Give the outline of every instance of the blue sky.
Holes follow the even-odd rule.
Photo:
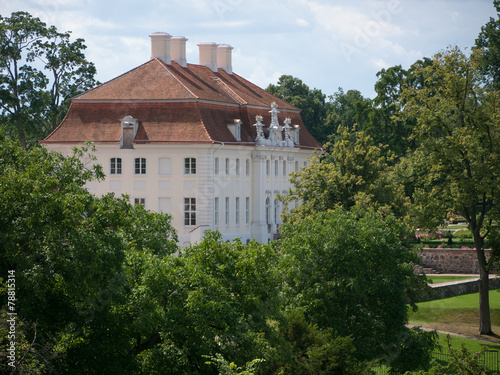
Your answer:
[[[147,61],[150,55],[150,33],[160,31],[187,38],[187,61],[198,64],[198,42],[224,43],[233,46],[233,71],[263,88],[285,74],[299,78],[311,88],[317,88],[327,95],[335,93],[339,87],[359,90],[364,96],[373,98],[377,71],[396,65],[407,68],[418,59],[429,57],[450,45],[457,45],[462,48],[472,47],[481,27],[492,17],[497,18],[492,0],[268,0],[191,0],[143,1],[121,0],[0,0],[0,15],[5,17],[18,10],[28,11],[50,25],[54,25],[61,31],[72,31],[74,37],[84,38],[87,46],[86,54],[89,60],[96,64],[99,81],[105,82]]]

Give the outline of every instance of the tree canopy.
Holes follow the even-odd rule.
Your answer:
[[[482,65],[481,64],[483,75],[485,76],[486,80],[493,90],[500,90],[500,0],[494,0],[493,4],[497,12],[497,19],[491,18],[488,23],[481,28],[481,32],[476,40],[475,46],[480,49],[484,50]]]
[[[485,86],[481,70],[482,58],[482,50],[476,50],[469,55],[456,48],[451,48],[435,55],[430,65],[421,68],[417,71],[423,78],[423,85],[416,87],[406,86],[401,94],[405,104],[403,114],[405,118],[416,119],[414,137],[419,146],[409,158],[413,170],[420,171],[416,188],[413,195],[414,201],[412,216],[418,225],[428,228],[434,228],[443,222],[449,212],[459,213],[465,218],[474,237],[481,277],[480,288],[480,333],[491,334],[491,324],[489,316],[488,289],[489,262],[484,254],[485,242],[488,238],[496,238],[498,234],[500,196],[498,187],[500,164],[500,92],[491,91]]]
[[[0,125],[24,147],[34,144],[50,133],[60,122],[69,108],[69,98],[97,85],[94,76],[96,72],[94,65],[86,60],[83,52],[86,48],[82,38],[71,41],[69,32],[61,33],[53,26],[48,27],[45,23],[25,12],[13,12],[10,17],[0,17]]]

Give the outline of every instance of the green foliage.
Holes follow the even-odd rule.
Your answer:
[[[415,187],[413,195],[414,203],[412,213],[417,226],[432,229],[442,224],[449,212],[459,213],[465,218],[473,235],[481,275],[480,284],[481,295],[480,332],[486,334],[491,333],[488,302],[488,273],[496,254],[487,261],[483,250],[486,238],[490,235],[495,237],[498,232],[500,192],[498,172],[500,165],[500,92],[491,91],[485,86],[481,69],[483,54],[482,50],[475,50],[468,56],[457,48],[451,48],[446,51],[435,55],[430,65],[422,67],[416,71],[423,79],[423,85],[418,87],[406,86],[402,95],[404,106],[403,118],[413,118],[417,120],[414,130],[414,138],[420,145],[408,160],[414,171],[419,171],[419,178],[415,180]]]
[[[349,90],[345,93],[341,87],[338,91],[329,97],[329,101],[326,105],[327,114],[324,126],[324,132],[328,135],[327,139],[334,144],[340,137],[339,129],[347,131],[350,133],[364,129],[369,118],[371,111],[373,110],[371,101],[363,97],[359,91],[355,90]]]
[[[306,127],[316,140],[322,144],[326,141],[328,134],[323,128],[326,114],[325,101],[326,96],[318,89],[311,89],[299,79],[288,75],[282,75],[279,79],[276,85],[270,84],[265,90],[282,99],[288,103],[301,109],[301,117]]]
[[[387,158],[382,155],[382,147],[372,145],[372,139],[362,131],[352,134],[345,130],[340,135],[340,139],[325,153],[312,158],[310,165],[299,173],[292,174],[290,180],[294,187],[283,200],[288,206],[291,215],[285,218],[292,221],[320,211],[342,207],[349,209],[356,205],[363,207],[374,207],[386,213],[392,212],[398,216],[404,216],[406,204],[402,188],[394,178],[387,163]],[[293,203],[298,199],[302,202],[299,207],[293,207]]]
[[[386,353],[385,358],[386,362],[390,367],[389,374],[393,375],[406,373],[408,371],[424,370],[429,369],[432,358],[432,351],[438,347],[438,334],[434,331],[426,332],[417,327],[406,330],[402,333],[398,341],[395,345],[386,348]]]
[[[96,85],[94,78],[96,71],[94,65],[86,60],[83,51],[86,47],[82,38],[70,41],[70,33],[61,33],[53,26],[48,27],[45,23],[25,12],[14,12],[9,18],[0,17],[0,125],[25,147],[33,145],[51,132],[60,122],[68,109],[70,98]],[[39,68],[42,61],[42,69]]]
[[[150,215],[140,206],[132,206],[127,198],[116,198],[111,195],[96,197],[85,189],[85,182],[103,177],[100,166],[86,167],[81,160],[85,150],[76,150],[74,155],[69,157],[37,147],[26,150],[1,135],[0,142],[0,273],[5,276],[10,269],[16,272],[16,311],[20,322],[20,343],[26,348],[25,357],[18,357],[18,371],[28,373],[36,362],[47,371],[76,373],[78,367],[83,371],[93,371],[100,368],[106,373],[121,373],[130,362],[126,361],[130,338],[126,336],[131,322],[118,312],[129,292],[124,273],[124,263],[130,251],[157,254],[164,257],[177,251],[176,237],[167,215]],[[0,296],[0,306],[5,310],[7,298],[5,293]],[[149,225],[148,230],[139,230],[136,226]]]
[[[416,373],[420,375],[492,375],[497,372],[487,369],[481,362],[481,358],[483,354],[484,350],[479,352],[473,353],[463,346],[459,349],[456,349],[451,345],[449,335],[448,338],[448,353],[450,357],[446,365],[436,363],[427,371],[421,371]]]
[[[255,373],[254,369],[256,365],[264,361],[260,359],[255,359],[247,363],[244,368],[238,366],[232,362],[230,363],[222,357],[221,353],[217,353],[214,357],[209,357],[210,361],[205,362],[208,364],[212,364],[216,365],[219,371],[219,375],[254,375]]]
[[[336,336],[352,336],[358,358],[370,359],[382,354],[384,345],[396,342],[407,321],[407,288],[414,278],[413,263],[418,261],[416,255],[410,251],[404,238],[407,233],[404,227],[391,218],[385,219],[371,211],[359,217],[355,212],[347,212],[342,209],[317,213],[294,223],[288,223],[283,226],[281,248],[284,254],[283,267],[286,272],[285,295],[290,305],[303,310],[308,319],[322,329],[331,329]]]
[[[500,90],[500,12],[500,0],[494,0],[493,4],[497,12],[497,19],[491,18],[488,23],[481,28],[481,31],[476,40],[475,47],[485,50],[482,63],[482,72],[492,90]]]
[[[454,237],[461,239],[472,238],[472,233],[470,230],[464,229],[462,229],[456,232],[455,231]]]
[[[291,358],[280,368],[281,373],[288,374],[301,375],[312,374],[316,375],[323,374],[363,374],[367,372],[369,364],[356,358],[355,354],[356,350],[351,337],[336,337],[331,334],[331,330],[321,331],[316,324],[308,323],[303,313],[298,310],[292,310],[287,313],[286,318],[286,324],[282,329],[283,334],[287,342],[290,346],[290,354]]]

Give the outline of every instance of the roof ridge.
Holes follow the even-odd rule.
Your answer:
[[[91,92],[96,90],[101,87],[108,84],[108,83],[112,82],[125,75],[140,68],[145,65],[149,63],[154,60],[148,60],[142,64],[119,75],[118,76],[111,79],[98,85],[91,89],[77,95],[71,98],[71,100],[76,99]]]
[[[229,96],[239,104],[242,105],[249,104],[245,100],[240,97],[235,91],[228,86],[226,82],[223,81],[220,77],[212,76],[211,78],[226,92]]]
[[[169,70],[167,64],[157,58],[154,59],[159,61],[157,62],[160,62],[165,70],[170,73],[173,78],[183,87],[195,98],[197,99],[201,99],[191,91],[171,70]]]

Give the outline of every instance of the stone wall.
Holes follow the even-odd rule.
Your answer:
[[[475,249],[440,249],[424,248],[423,250],[417,253],[422,261],[422,266],[432,268],[441,273],[472,274],[478,274],[479,272],[477,257]],[[490,250],[485,250],[486,256],[489,259]]]
[[[432,286],[432,292],[428,299],[437,299],[450,297],[470,293],[474,293],[479,291],[479,287],[477,279],[470,281],[466,280],[458,282],[452,284],[442,285],[438,284]],[[490,278],[489,283],[490,289],[495,289],[500,288],[500,279],[496,278]]]

